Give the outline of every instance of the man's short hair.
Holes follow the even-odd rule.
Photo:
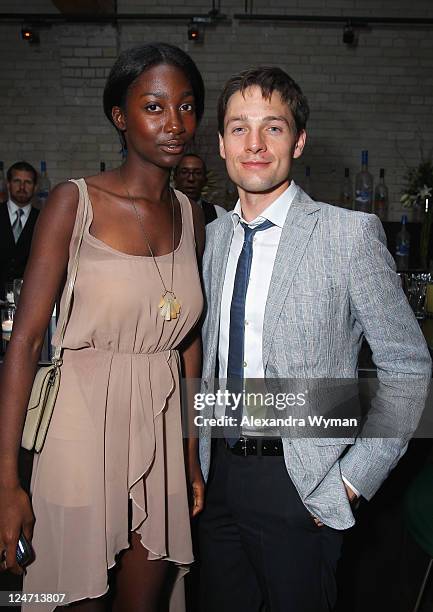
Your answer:
[[[243,96],[246,89],[253,86],[260,87],[262,94],[265,99],[270,99],[274,90],[279,93],[283,102],[287,103],[292,113],[296,127],[297,133],[305,129],[309,114],[309,108],[307,100],[298,84],[284,71],[278,67],[263,66],[249,69],[234,75],[227,81],[220,95],[218,102],[218,131],[222,136],[224,133],[224,120],[229,100],[238,90]]]
[[[182,157],[178,164],[174,170],[174,174],[176,174],[180,165],[185,158],[191,157],[199,159],[202,163],[205,176],[207,173],[207,167],[205,162],[204,159],[197,154],[195,153],[187,153],[182,156]]]
[[[15,171],[24,171],[28,172],[32,174],[34,183],[36,184],[38,180],[38,174],[35,168],[29,163],[25,161],[20,161],[11,165],[7,171],[7,180],[9,183],[12,179],[12,173]]]

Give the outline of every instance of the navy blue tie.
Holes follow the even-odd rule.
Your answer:
[[[245,314],[245,304],[250,274],[253,252],[253,238],[256,232],[266,230],[275,225],[271,221],[266,220],[261,224],[252,228],[241,222],[244,231],[244,243],[237,264],[232,297],[230,313],[229,344],[227,368],[227,387],[230,393],[241,394],[243,389],[244,367],[244,336]],[[226,406],[226,416],[237,418],[237,427],[227,427],[225,437],[229,445],[233,446],[239,438],[240,432],[240,422],[244,403],[240,402],[237,409],[233,409],[230,403]]]

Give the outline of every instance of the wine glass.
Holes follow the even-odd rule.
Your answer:
[[[19,299],[22,287],[23,281],[23,279],[14,279],[13,284],[13,289],[14,301],[16,308],[18,305]]]

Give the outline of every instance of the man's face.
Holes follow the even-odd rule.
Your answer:
[[[287,104],[283,102],[278,92],[273,92],[270,99],[263,98],[261,90],[257,85],[245,89],[244,95],[238,91],[229,100],[224,120],[224,135],[219,137],[221,158],[225,159],[228,173],[231,179],[241,191],[254,194],[267,194],[277,191],[282,192],[288,184],[293,159],[301,155],[306,139],[305,131],[297,132],[291,111]]]
[[[31,200],[36,190],[37,185],[34,181],[32,173],[24,170],[13,170],[12,173],[11,180],[7,182],[10,197],[12,201],[16,203],[20,207],[26,206]]]
[[[193,156],[184,156],[176,169],[175,178],[176,187],[193,200],[198,201],[201,195],[201,192],[206,183],[206,174],[202,160]]]

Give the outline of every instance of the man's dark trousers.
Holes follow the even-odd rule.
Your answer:
[[[259,612],[264,602],[266,612],[329,612],[336,603],[336,589],[335,574],[342,543],[342,532],[325,526],[319,528],[302,502],[287,472],[283,456],[234,456],[222,440],[214,440],[214,450],[207,490],[206,505],[200,520],[201,596],[200,612]]]

